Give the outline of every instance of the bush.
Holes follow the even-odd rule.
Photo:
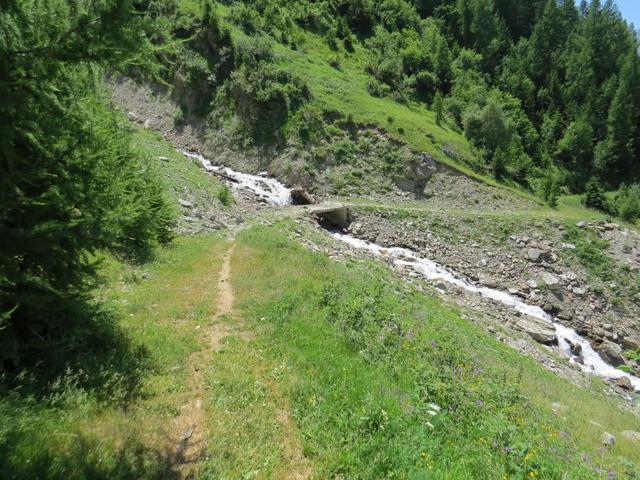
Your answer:
[[[222,205],[227,206],[232,205],[230,204],[234,201],[231,189],[228,185],[223,185],[220,189],[217,194],[217,196]]]
[[[262,28],[262,21],[259,13],[252,7],[244,3],[237,3],[231,7],[228,18],[232,22],[242,28],[245,33],[250,34],[254,33]]]
[[[596,178],[591,178],[585,187],[585,194],[583,203],[588,207],[604,211],[609,211],[609,206],[604,191],[600,183]]]
[[[231,75],[231,92],[235,102],[236,112],[242,123],[254,139],[261,141],[273,141],[280,137],[282,128],[289,118],[290,113],[295,112],[309,99],[310,93],[306,83],[297,76],[272,64],[263,61],[254,66],[243,65]]]
[[[634,222],[640,219],[640,185],[637,184],[630,186],[625,185],[620,188],[615,197],[615,209],[618,216],[624,220],[630,222]]]
[[[434,74],[430,72],[426,71],[419,71],[415,76],[415,88],[417,93],[424,101],[429,102],[433,99],[436,89],[437,80]]]
[[[328,62],[331,67],[337,70],[340,70],[341,66],[341,64],[340,57],[336,55],[329,59],[329,62]]]
[[[413,4],[404,0],[384,0],[378,8],[378,17],[382,25],[387,29],[391,31],[395,30],[400,31],[407,28],[417,29],[420,22],[420,18]]]
[[[274,56],[273,49],[270,41],[263,36],[256,36],[241,39],[237,41],[234,48],[235,52],[236,66],[239,67],[242,65],[252,66],[256,66],[263,62],[271,62]]]
[[[370,78],[366,84],[366,88],[369,94],[375,97],[384,97],[390,94],[391,90],[389,86],[384,84],[380,82],[374,78]]]

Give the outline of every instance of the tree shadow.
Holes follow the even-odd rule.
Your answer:
[[[118,324],[117,314],[106,306],[82,296],[71,299],[60,300],[61,304],[46,313],[40,307],[41,314],[49,317],[29,326],[21,326],[20,318],[12,319],[14,327],[1,332],[0,345],[4,350],[0,355],[3,362],[0,372],[0,394],[9,393],[20,396],[41,399],[57,394],[62,385],[72,384],[74,388],[89,391],[99,401],[118,405],[123,409],[138,394],[141,379],[151,367],[148,351],[144,346],[134,342]],[[35,312],[26,312],[29,316]]]
[[[7,447],[21,442],[20,432],[11,432],[0,447],[0,469],[3,478],[18,480],[46,479],[53,480],[83,479],[92,480],[136,480],[140,479],[177,480],[180,476],[179,469],[174,465],[170,452],[150,448],[135,440],[125,439],[118,451],[106,452],[100,438],[95,437],[75,436],[63,446],[55,444],[55,438],[48,445],[29,451],[28,462],[18,453],[9,451]]]
[[[5,361],[0,380],[0,421],[8,423],[0,428],[0,477],[16,479],[134,479],[170,479],[178,478],[171,453],[143,443],[146,437],[138,437],[136,430],[128,430],[119,437],[117,431],[106,435],[89,424],[78,429],[66,419],[84,408],[115,407],[126,413],[133,400],[141,395],[141,382],[152,367],[147,349],[133,341],[119,325],[117,314],[102,304],[77,297],[56,309],[55,322],[49,318],[43,324],[55,324],[57,328],[31,328],[32,335],[27,337],[24,332],[13,328],[13,335],[20,334],[20,340],[13,355],[2,352]]]

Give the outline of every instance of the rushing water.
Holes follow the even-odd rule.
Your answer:
[[[181,151],[185,156],[199,160],[206,171],[211,172],[221,173],[234,180],[231,184],[234,189],[244,189],[249,190],[259,197],[264,199],[268,203],[274,205],[286,205],[291,204],[291,191],[276,179],[261,175],[252,175],[235,171],[227,167],[217,166],[212,165],[208,159],[199,154],[185,151]]]
[[[539,307],[527,304],[517,297],[499,290],[475,285],[465,278],[458,275],[430,260],[419,256],[412,250],[397,247],[387,248],[337,232],[332,232],[334,237],[358,249],[366,250],[378,257],[392,259],[394,264],[409,267],[430,281],[440,280],[511,307],[521,313],[547,322],[554,326],[560,349],[569,357],[571,362],[577,364],[583,371],[612,379],[627,377],[635,389],[640,391],[640,378],[620,370],[605,362],[591,346],[589,342],[572,329],[561,324]],[[199,160],[205,170],[222,174],[233,179],[233,189],[248,189],[271,205],[286,205],[291,204],[290,190],[275,179],[262,175],[252,175],[234,171],[230,168],[212,165],[210,161],[201,155],[185,151],[181,151],[185,156]],[[577,362],[572,355],[569,342],[582,348],[581,355],[583,363]]]
[[[618,369],[605,362],[591,346],[589,342],[579,335],[576,331],[561,324],[539,307],[527,304],[520,299],[505,292],[491,288],[477,286],[434,262],[428,259],[420,257],[411,250],[397,247],[387,248],[338,232],[332,232],[333,237],[358,249],[366,250],[378,257],[389,258],[397,265],[409,267],[430,281],[440,280],[511,307],[523,314],[548,322],[554,326],[560,349],[570,358],[571,363],[576,363],[583,371],[607,378],[615,379],[625,377],[629,379],[636,390],[640,390],[640,378]],[[574,344],[582,347],[581,355],[583,363],[576,362],[571,353],[571,349],[567,340]]]

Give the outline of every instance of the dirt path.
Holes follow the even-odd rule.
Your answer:
[[[221,350],[225,337],[232,335],[251,340],[251,334],[235,323],[231,323],[234,303],[234,294],[231,282],[231,259],[234,249],[233,245],[224,255],[223,262],[218,278],[216,303],[217,309],[212,321],[212,325],[203,333],[202,339],[204,347],[189,358],[188,363],[190,370],[188,380],[189,391],[187,403],[182,406],[180,415],[172,421],[172,442],[173,472],[178,479],[199,479],[199,466],[206,453],[208,433],[206,425],[207,413],[205,409],[207,393],[205,377],[206,365],[210,362],[213,355]],[[312,470],[309,460],[304,456],[299,436],[291,414],[291,409],[286,399],[282,397],[277,386],[269,382],[273,402],[277,405],[276,420],[282,432],[282,465],[276,477],[288,480],[307,480],[311,475]]]
[[[175,419],[172,428],[173,447],[172,452],[174,472],[179,479],[191,479],[198,478],[198,467],[206,451],[207,435],[205,405],[206,391],[203,371],[212,354],[219,351],[223,340],[231,331],[224,317],[231,313],[234,301],[234,296],[230,280],[231,270],[231,259],[234,248],[233,245],[225,254],[217,285],[217,310],[213,319],[213,323],[204,334],[205,347],[192,355],[188,361],[190,370],[188,379],[189,393],[189,402],[182,406],[180,415]]]
[[[283,431],[283,445],[284,465],[285,469],[282,474],[282,478],[289,480],[306,480],[310,478],[312,473],[312,468],[310,462],[304,455],[299,435],[291,415],[291,409],[286,400],[281,399],[281,405],[277,412],[277,420]]]

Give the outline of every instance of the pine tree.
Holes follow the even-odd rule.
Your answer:
[[[636,161],[635,154],[635,148],[638,137],[638,128],[637,124],[638,118],[638,92],[640,88],[640,71],[638,57],[635,52],[630,52],[621,71],[617,89],[610,108],[607,123],[607,135],[604,141],[598,146],[595,162],[596,173],[614,186],[620,183],[627,173],[631,173],[634,169]]]
[[[439,90],[435,94],[432,108],[435,113],[435,121],[438,126],[441,126],[443,121],[444,108],[444,104],[442,95]]]
[[[452,74],[451,69],[451,57],[449,48],[446,40],[444,37],[440,36],[437,41],[436,53],[435,70],[439,90],[446,93],[451,89],[451,78]]]
[[[104,67],[121,68],[132,62],[142,64],[147,53],[144,26],[131,0],[111,0],[87,4],[68,1],[44,2],[32,0],[4,2],[0,11],[0,129],[3,133],[0,139],[0,302],[0,361],[10,338],[19,339],[63,331],[78,318],[64,310],[73,302],[80,300],[93,279],[94,265],[89,254],[99,249],[111,248],[125,255],[148,254],[153,245],[169,238],[168,225],[171,215],[166,211],[161,185],[132,149],[112,113],[103,106],[96,88],[96,77]]]
[[[539,21],[536,25],[529,40],[528,62],[529,68],[529,75],[535,80],[538,85],[546,84],[550,72],[554,64],[554,54],[562,45],[564,40],[563,35],[563,31],[564,27],[556,0],[548,0],[545,7],[542,15]]]

